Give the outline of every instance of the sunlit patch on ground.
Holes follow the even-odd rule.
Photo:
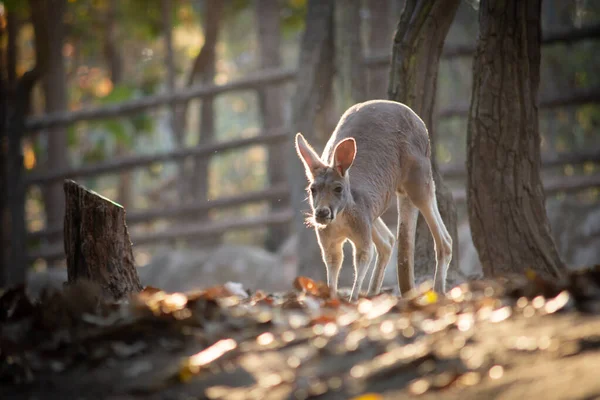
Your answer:
[[[99,397],[117,394],[169,396],[200,395],[213,399],[345,398],[366,399],[394,398],[400,395],[450,397],[466,392],[473,398],[497,384],[515,385],[543,367],[565,362],[574,363],[581,357],[589,365],[577,374],[586,383],[586,374],[593,374],[588,354],[595,356],[600,367],[600,306],[600,267],[573,274],[563,282],[550,282],[532,273],[522,278],[469,282],[452,289],[445,295],[436,294],[427,283],[402,299],[387,293],[350,303],[342,297],[332,300],[327,285],[302,276],[295,279],[293,291],[281,293],[246,292],[240,284],[230,283],[190,293],[169,293],[150,287],[123,303],[104,303],[91,283],[68,288],[62,293],[46,293],[39,303],[31,304],[21,287],[4,292],[0,298],[0,338],[3,350],[0,356],[0,377],[8,389],[35,394],[41,382],[51,381],[56,396],[80,389]],[[551,370],[539,379],[551,379]],[[559,384],[550,380],[545,385]]]

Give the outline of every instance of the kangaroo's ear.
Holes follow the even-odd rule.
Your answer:
[[[314,150],[308,143],[301,133],[297,133],[295,140],[295,144],[296,150],[298,155],[302,161],[305,167],[305,171],[308,179],[310,180],[314,179],[315,171],[326,166],[321,160],[317,153]]]
[[[335,148],[334,153],[333,166],[340,175],[344,176],[353,163],[356,155],[356,143],[354,138],[346,138],[337,144]]]

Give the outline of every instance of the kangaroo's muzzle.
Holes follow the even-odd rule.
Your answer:
[[[330,208],[328,207],[323,207],[315,210],[314,216],[317,223],[324,225],[332,221],[333,219],[333,214]]]

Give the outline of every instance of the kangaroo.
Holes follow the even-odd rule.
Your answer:
[[[312,214],[307,220],[314,226],[327,273],[327,282],[333,297],[337,297],[338,280],[343,258],[342,246],[348,239],[353,245],[355,277],[350,299],[356,302],[371,261],[376,260],[367,295],[379,294],[395,240],[394,236],[380,217],[388,208],[395,192],[399,211],[397,236],[398,244],[398,261],[397,270],[400,293],[405,294],[414,287],[414,257],[415,235],[418,211],[422,213],[434,239],[436,259],[434,291],[445,294],[447,270],[452,256],[452,240],[438,211],[431,165],[431,151],[427,128],[417,114],[404,104],[383,100],[375,100],[353,105],[342,115],[320,158],[300,132],[296,136],[296,150],[305,168]]]

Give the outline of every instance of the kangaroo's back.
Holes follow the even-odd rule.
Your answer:
[[[350,172],[351,186],[363,190],[373,203],[375,214],[383,213],[396,191],[401,190],[400,185],[405,181],[411,165],[424,159],[428,160],[431,154],[428,133],[424,123],[417,114],[404,104],[385,100],[374,100],[357,104],[348,109],[341,118],[322,155],[322,159],[330,162],[336,145],[345,138],[352,137],[356,140],[357,153]]]

